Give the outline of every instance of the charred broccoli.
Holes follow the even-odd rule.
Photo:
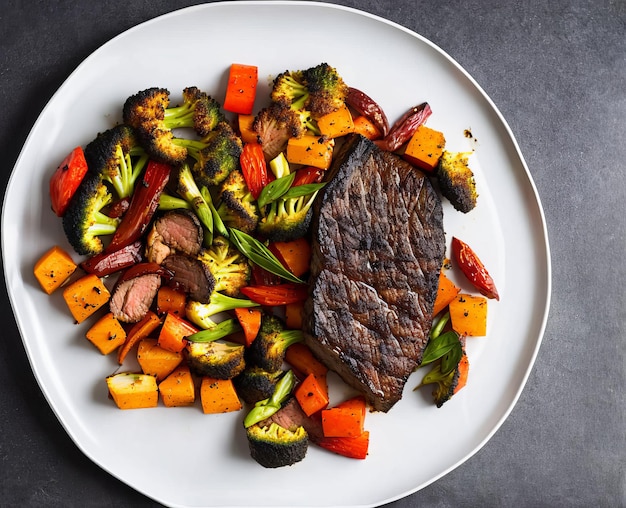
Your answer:
[[[268,399],[274,391],[277,383],[283,374],[282,370],[270,372],[256,366],[247,366],[243,372],[233,380],[237,392],[244,401],[250,404],[254,404],[261,400]]]
[[[195,161],[191,169],[196,180],[200,186],[210,187],[222,183],[232,171],[239,169],[239,160],[242,150],[242,141],[227,121],[221,121],[210,133],[199,140],[176,138],[171,141],[176,145],[185,148],[187,152]]]
[[[285,71],[274,78],[271,94],[272,101],[287,106],[292,109],[309,111],[314,119],[337,110],[343,105],[348,94],[349,89],[335,68],[324,62],[314,67],[299,71]]]
[[[256,460],[262,466],[268,468],[275,468],[293,465],[305,458],[308,447],[308,435],[304,427],[300,426],[293,429],[287,429],[273,422],[266,426],[262,426],[256,424],[247,428],[246,433],[252,458]]]
[[[232,246],[228,239],[222,236],[218,236],[213,239],[212,245],[208,248],[202,249],[199,255],[199,259],[208,266],[216,281],[215,290],[222,292],[228,296],[234,297],[238,296],[241,288],[249,283],[251,275],[251,267],[247,259],[241,255],[239,251]]]
[[[279,317],[265,313],[262,317],[260,330],[255,339],[247,350],[251,364],[255,365],[269,371],[274,371],[279,370],[282,366],[287,348],[295,343],[303,341],[303,332],[300,330],[290,330],[286,328],[284,323]]]
[[[473,172],[468,165],[468,158],[471,152],[454,152],[444,151],[436,169],[436,174],[442,195],[449,200],[456,210],[466,213],[472,210],[476,206],[477,196],[476,185]]]
[[[201,136],[206,136],[221,121],[223,117],[218,104],[208,96],[194,87],[186,88],[183,93],[183,105],[170,108],[169,91],[163,88],[153,87],[139,92],[127,98],[123,107],[123,122],[136,130],[141,144],[150,155],[159,161],[175,165],[182,163],[188,156],[187,148],[174,143],[175,136],[171,129],[183,127],[193,128]]]
[[[132,127],[120,124],[100,134],[85,147],[85,157],[90,171],[101,175],[102,179],[111,184],[120,199],[131,196],[137,179],[148,162],[149,157],[139,144]]]
[[[229,174],[228,178],[221,184],[219,191],[219,198],[220,202],[217,208],[217,212],[227,227],[232,227],[248,233],[254,232],[260,219],[258,208],[255,200],[246,184],[241,170],[235,170]]]
[[[94,255],[103,251],[101,236],[114,234],[121,220],[112,218],[103,213],[103,209],[113,201],[113,196],[99,174],[87,173],[78,188],[71,200],[62,221],[64,232],[69,242],[79,255]]]
[[[198,332],[187,337],[188,341],[185,347],[186,356],[189,366],[193,373],[199,376],[208,376],[218,379],[231,379],[238,375],[245,369],[244,350],[243,345],[227,341],[219,341],[241,329],[236,319],[230,319],[221,322],[212,329]]]
[[[205,136],[218,126],[219,123],[224,121],[225,117],[221,109],[221,105],[213,98],[196,87],[188,87],[183,90],[183,101],[182,105],[173,107],[168,107],[165,111],[164,121],[166,126],[171,129],[180,128],[193,128],[199,136]]]

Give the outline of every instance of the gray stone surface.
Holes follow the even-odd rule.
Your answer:
[[[461,64],[487,92],[509,122],[529,166],[545,208],[553,259],[553,294],[550,316],[541,350],[522,396],[504,425],[481,450],[460,467],[419,492],[390,504],[390,508],[429,507],[622,507],[626,506],[626,368],[625,364],[626,302],[624,297],[626,230],[624,226],[626,139],[626,3],[622,1],[542,1],[460,0],[432,2],[410,0],[338,1],[398,22],[432,40]],[[74,68],[95,49],[120,32],[154,16],[195,3],[178,0],[119,1],[6,1],[0,13],[0,100],[3,112],[0,133],[3,171],[0,176],[2,196],[18,153],[41,109]],[[61,507],[156,506],[152,502],[100,469],[84,456],[65,433],[44,398],[33,375],[13,319],[3,281],[0,308],[3,326],[0,350],[0,506],[57,506]]]

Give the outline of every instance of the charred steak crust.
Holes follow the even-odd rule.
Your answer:
[[[432,310],[438,286],[438,278],[445,251],[442,204],[428,178],[396,155],[381,150],[364,137],[353,134],[339,150],[330,169],[330,180],[315,205],[312,233],[312,256],[309,297],[305,305],[304,326],[307,342],[319,359],[336,372],[350,385],[362,392],[375,410],[386,412],[399,400],[408,377],[420,362],[432,321]]]

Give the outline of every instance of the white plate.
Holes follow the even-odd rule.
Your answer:
[[[32,129],[8,184],[2,219],[2,242],[6,282],[14,311],[33,371],[46,397],[68,434],[91,460],[138,491],[169,506],[375,506],[406,496],[445,475],[481,448],[506,419],[521,393],[539,348],[548,313],[550,294],[550,260],[544,217],[532,179],[508,125],[488,97],[455,61],[423,37],[389,21],[352,9],[318,3],[294,2],[231,2],[192,7],[151,20],[114,38],[86,59],[55,94]],[[489,336],[467,341],[471,370],[468,386],[439,410],[432,404],[428,390],[412,391],[422,374],[412,376],[402,399],[389,414],[368,414],[367,427],[371,433],[370,455],[364,462],[343,458],[312,447],[304,461],[288,469],[264,470],[249,457],[241,425],[242,413],[206,416],[197,408],[118,411],[107,397],[104,377],[115,370],[115,360],[101,356],[83,337],[87,325],[74,325],[59,295],[47,296],[40,289],[31,272],[35,260],[53,244],[67,245],[58,219],[51,213],[47,191],[49,176],[68,151],[119,121],[122,100],[136,91],[152,86],[168,87],[174,94],[193,84],[222,98],[227,69],[232,61],[258,65],[262,82],[261,97],[267,90],[265,76],[326,61],[337,68],[348,83],[378,99],[392,121],[413,105],[428,100],[434,112],[427,124],[445,132],[450,149],[475,149],[474,166],[480,194],[478,207],[466,216],[445,205],[447,239],[454,233],[474,246],[494,276],[502,298],[499,303],[490,302]],[[463,134],[467,128],[475,135],[472,142]],[[299,30],[306,19],[307,35]]]

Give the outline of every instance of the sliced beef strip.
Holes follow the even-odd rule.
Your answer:
[[[307,432],[310,438],[313,442],[318,441],[323,437],[323,432],[321,420],[312,417],[308,417],[301,408],[296,398],[292,396],[284,406],[271,416],[258,424],[262,426],[268,426],[273,422],[286,429],[293,431],[302,425]]]
[[[386,412],[401,398],[406,380],[421,360],[432,321],[432,310],[438,284],[438,276],[445,251],[445,241],[441,201],[427,177],[394,154],[383,151],[361,136],[352,135],[340,149],[330,169],[330,180],[316,203],[312,239],[311,291],[305,306],[304,328],[307,343],[319,359],[336,372],[349,384],[364,394],[373,409]]]
[[[169,255],[176,252],[196,257],[202,247],[203,237],[202,225],[196,215],[190,211],[185,209],[170,210],[156,219],[151,230],[147,236],[146,257],[150,262],[161,263]]]
[[[153,273],[148,273],[123,281],[116,285],[110,300],[110,310],[115,317],[121,322],[132,323],[138,322],[145,317],[161,285],[161,275]]]
[[[209,303],[211,295],[215,287],[215,279],[205,264],[197,259],[181,254],[171,254],[165,258],[161,264],[163,267],[173,274],[171,279],[168,284],[185,292],[191,300],[197,301],[203,303]]]

